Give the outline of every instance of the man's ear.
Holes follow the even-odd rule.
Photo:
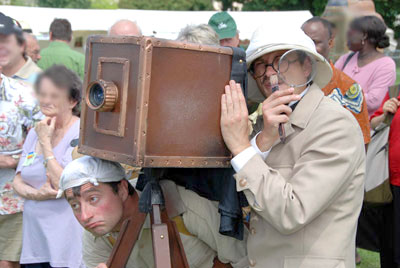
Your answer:
[[[333,36],[331,39],[329,39],[328,43],[330,51],[332,48],[333,50],[333,48],[335,44],[335,39]]]
[[[124,179],[118,185],[118,194],[124,203],[125,200],[126,201],[129,195],[128,186],[128,181]]]

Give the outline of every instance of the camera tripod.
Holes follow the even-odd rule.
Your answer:
[[[181,239],[175,222],[169,218],[165,206],[165,202],[159,182],[163,173],[163,169],[148,169],[146,174],[151,179],[145,187],[150,187],[149,191],[151,196],[151,204],[148,204],[151,209],[143,213],[139,207],[139,198],[137,193],[133,194],[134,204],[128,208],[134,211],[133,216],[125,220],[122,225],[119,235],[107,263],[107,268],[125,268],[132,250],[138,239],[144,223],[148,214],[150,214],[151,222],[152,238],[154,258],[154,264],[156,268],[189,268]]]

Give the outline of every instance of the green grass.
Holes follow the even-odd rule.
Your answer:
[[[358,251],[361,257],[361,264],[356,266],[358,267],[356,268],[380,268],[380,262],[379,253],[369,251],[361,249],[358,249]]]
[[[400,68],[399,66],[396,70],[396,84],[395,82],[396,85],[400,84]]]

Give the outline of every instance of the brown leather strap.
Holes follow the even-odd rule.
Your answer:
[[[107,262],[107,268],[121,268],[125,267],[127,263],[132,250],[139,236],[141,230],[146,218],[146,214],[140,212],[138,206],[138,195],[135,193],[130,201],[126,202],[126,207],[123,209],[129,209],[133,211],[132,215],[135,215],[129,218],[124,221],[122,225],[116,242],[113,248],[110,256]]]

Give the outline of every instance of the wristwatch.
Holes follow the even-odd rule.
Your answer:
[[[44,167],[47,168],[48,162],[50,160],[55,159],[55,157],[54,156],[50,156],[46,158],[43,162]]]
[[[19,160],[20,159],[20,155],[11,155],[11,157],[15,160]]]

